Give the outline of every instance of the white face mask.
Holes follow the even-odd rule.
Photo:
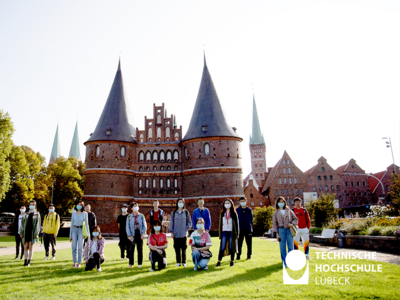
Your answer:
[[[226,204],[224,205],[226,209],[230,209],[231,208],[231,204]]]
[[[196,224],[197,229],[201,229],[199,230],[203,229],[204,225],[205,224]]]
[[[156,231],[160,231],[161,230],[161,226],[155,226],[154,229]]]
[[[22,213],[25,213],[25,209],[20,209],[21,214]]]
[[[139,207],[138,206],[134,206],[136,207],[133,207],[133,211],[138,212],[139,211]]]
[[[240,202],[241,206],[246,206],[246,202]]]
[[[182,203],[178,203],[178,207],[181,208],[185,207],[184,206],[184,204]]]
[[[122,212],[124,213],[128,210],[126,208],[122,208]]]

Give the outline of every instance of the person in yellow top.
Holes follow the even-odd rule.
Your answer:
[[[49,214],[44,217],[43,230],[43,237],[46,256],[45,256],[44,260],[48,260],[49,258],[49,246],[51,243],[52,249],[52,260],[55,260],[56,250],[56,237],[57,237],[60,226],[60,219],[59,215],[55,212],[55,208],[53,204],[52,203],[49,207]]]

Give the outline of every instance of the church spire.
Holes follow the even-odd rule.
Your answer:
[[[265,144],[264,138],[262,132],[261,134],[261,130],[258,115],[254,93],[253,96],[253,108],[252,127],[252,134],[250,138],[250,144]]]
[[[91,135],[87,142],[98,141],[116,141],[133,142],[136,135],[135,127],[132,118],[128,100],[125,94],[120,62],[119,60],[117,72],[107,100],[95,130]]]
[[[191,119],[188,130],[183,140],[187,140],[202,137],[239,137],[228,123],[224,112],[220,102],[206,63],[206,59],[204,54],[204,64],[202,78],[197,98]]]
[[[76,122],[75,130],[74,133],[73,138],[70,149],[69,153],[69,157],[73,156],[74,157],[79,161],[81,161],[80,150],[79,143],[78,126],[78,122]]]
[[[59,125],[57,124],[56,132],[55,136],[51,153],[50,158],[49,164],[55,163],[56,159],[60,157],[60,149],[59,132]]]

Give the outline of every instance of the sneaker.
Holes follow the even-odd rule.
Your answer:
[[[74,267],[75,269],[76,265],[75,262],[72,267]]]
[[[230,266],[234,266],[234,262],[232,261],[230,261]]]
[[[129,265],[128,268],[132,268],[133,266],[134,265]]]
[[[21,255],[20,260],[23,260],[23,257]]]
[[[27,259],[25,259],[24,264],[23,266],[27,266],[28,262],[27,264]]]
[[[44,260],[48,260],[49,258],[47,255],[44,259]]]
[[[249,256],[248,255],[247,260],[251,260],[251,256]]]
[[[219,267],[221,264],[222,263],[218,261],[216,265],[215,266],[215,267]]]
[[[151,268],[150,271],[151,272],[155,271]]]
[[[208,269],[207,265],[204,269],[203,267],[203,270],[208,270]]]
[[[194,270],[195,271],[199,270],[195,267]]]
[[[123,259],[125,258],[121,258],[121,261],[125,260]]]
[[[18,255],[14,258],[17,259],[19,258]]]
[[[27,266],[30,267],[30,260],[27,261]]]
[[[142,265],[138,265],[138,268],[142,268]]]
[[[51,260],[55,260],[56,259],[54,255]]]
[[[96,270],[99,272],[103,271],[101,269],[101,267]]]
[[[179,263],[178,262],[177,267],[180,267],[182,265]]]
[[[183,263],[183,267],[187,268],[185,267],[187,267],[186,263]]]
[[[313,260],[308,256],[306,256],[307,261],[308,260]]]
[[[237,255],[236,260],[240,260],[240,255]]]
[[[76,268],[81,268],[81,264],[79,262],[76,266]]]

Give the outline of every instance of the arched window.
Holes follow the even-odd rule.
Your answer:
[[[143,162],[144,160],[144,153],[141,151],[139,154],[139,162]]]
[[[149,128],[148,131],[148,138],[151,139],[152,137],[152,128]]]
[[[288,168],[288,174],[291,174],[291,168]]]
[[[184,147],[184,155],[186,159],[187,157],[187,147]]]
[[[172,158],[171,151],[168,150],[167,153],[166,157],[167,155],[167,161],[170,162]]]
[[[324,180],[327,180],[327,176],[324,176]]]
[[[337,191],[340,191],[340,185],[337,185]]]
[[[295,195],[298,195],[298,189],[295,189]]]
[[[318,180],[321,180],[321,176],[318,176]]]
[[[170,137],[170,128],[168,127],[166,127],[166,137],[169,141]]]
[[[149,188],[149,179],[146,179],[145,182],[145,187],[148,188]]]
[[[163,188],[164,186],[164,180],[162,179],[160,179],[160,183],[158,184],[160,184],[160,188]]]
[[[146,161],[149,162],[151,161],[151,154],[149,150],[147,153],[146,151]]]
[[[288,161],[287,159],[287,165],[291,164],[290,163],[289,159]]]
[[[278,193],[278,189],[275,189],[275,194],[277,197]]]
[[[283,164],[284,165],[286,165],[286,161],[284,159]]]
[[[157,167],[155,165],[153,168],[153,171],[156,171],[157,169]]]
[[[141,165],[139,168],[139,171],[143,171],[143,167]]]
[[[297,178],[295,176],[294,180],[294,184],[295,184],[299,183],[297,182]]]
[[[321,168],[322,172],[325,172],[325,168],[323,167]]]
[[[262,201],[259,201],[259,206],[262,206],[263,205]]]
[[[178,141],[179,139],[179,133],[175,133],[175,141]]]
[[[314,186],[313,189],[314,192],[318,191],[317,190],[316,186]]]
[[[153,179],[153,188],[156,188],[156,179]]]
[[[329,188],[326,184],[325,189],[325,191],[329,191]]]
[[[153,161],[156,162],[158,161],[158,154],[155,150],[155,152],[153,152]]]
[[[287,180],[288,179],[284,178],[284,184],[287,184]]]
[[[171,166],[167,166],[167,170],[171,170]]]
[[[289,184],[292,184],[292,178],[289,178]]]
[[[334,190],[334,186],[332,184],[331,189],[333,192]]]
[[[177,188],[178,186],[178,179],[174,179],[174,187]]]
[[[287,197],[288,193],[288,189],[285,189],[285,194]]]
[[[142,179],[139,179],[138,184],[139,188],[142,188]]]
[[[205,143],[204,147],[204,151],[205,155],[209,155],[210,153],[210,145],[207,143]]]
[[[286,168],[283,168],[283,174],[286,174]]]
[[[178,170],[178,166],[175,165],[174,168],[174,170]]]
[[[284,196],[283,195],[283,189],[280,189],[280,195]]]
[[[301,191],[301,195],[303,195],[303,189],[299,190]]]
[[[157,139],[161,138],[161,129],[159,126],[157,129]]]
[[[283,179],[279,178],[279,184],[282,184],[282,180]]]
[[[339,195],[339,201],[342,201],[343,199],[341,195]]]
[[[256,162],[255,164],[255,168],[257,168],[258,164]]]
[[[144,138],[143,134],[140,134],[140,142],[144,143],[142,142],[144,142]]]
[[[258,178],[258,173],[256,173],[255,177]]]
[[[291,189],[291,195],[295,194],[293,193],[293,189]]]
[[[171,180],[169,179],[167,179],[167,188],[170,188],[171,186]]]
[[[179,159],[179,154],[177,150],[175,150],[173,154],[174,158],[174,160],[176,163]]]
[[[322,186],[320,186],[319,189],[321,192],[323,190]]]
[[[99,157],[100,155],[100,146],[96,146],[96,157]]]
[[[126,150],[124,146],[122,146],[120,150],[121,154],[121,157],[125,157],[125,154]]]
[[[160,169],[162,172],[164,170],[164,166],[161,166]]]
[[[157,115],[157,123],[160,124],[161,124],[162,120],[161,122],[161,115]]]
[[[161,151],[160,154],[160,161],[163,162],[165,161],[165,155],[164,151]]]

